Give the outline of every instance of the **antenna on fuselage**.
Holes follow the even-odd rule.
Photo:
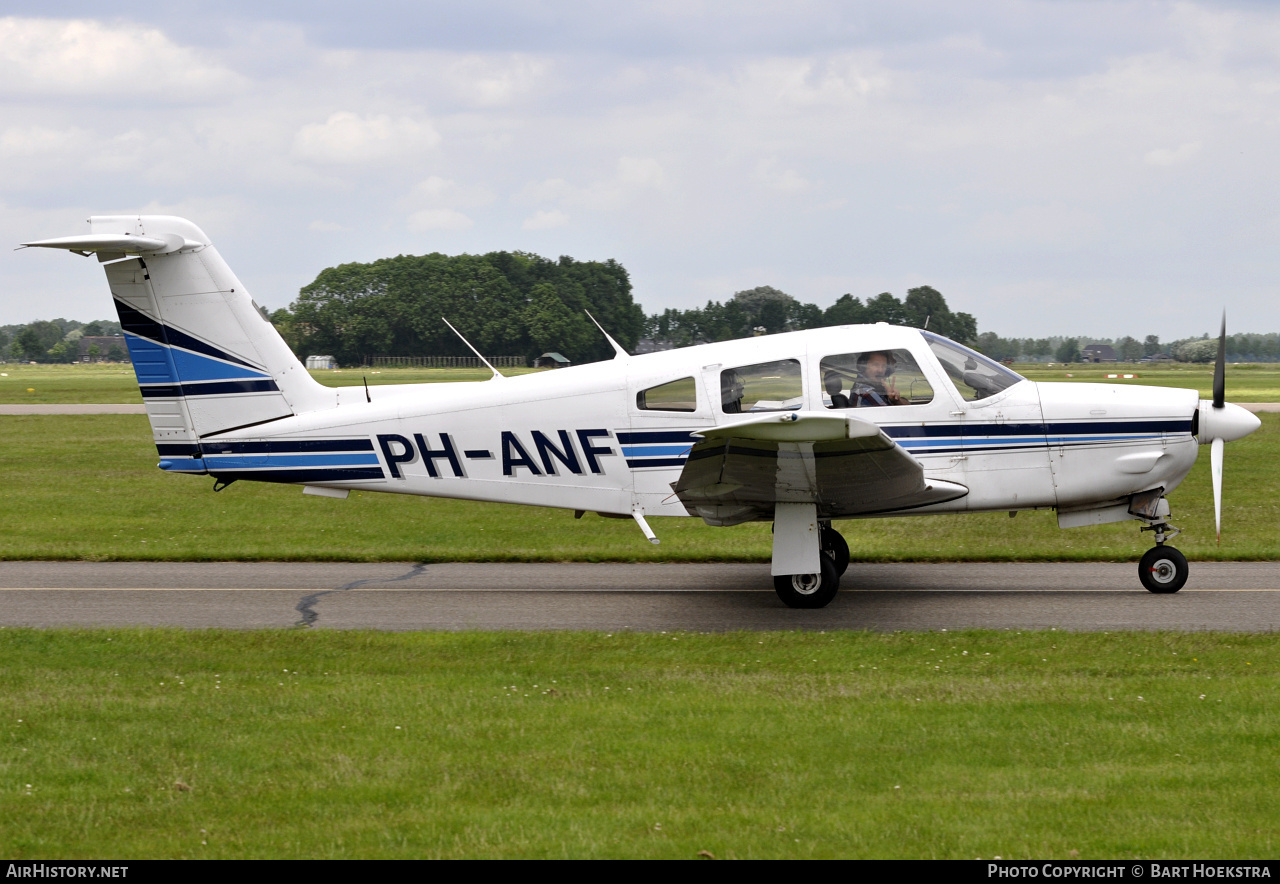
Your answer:
[[[492,379],[504,378],[496,368],[473,346],[470,343],[455,327],[442,317],[442,320],[484,364],[492,371],[493,375]]]
[[[589,311],[584,311],[586,314],[602,333],[613,348],[615,352],[615,358],[625,361],[629,359],[630,355],[615,341]]]

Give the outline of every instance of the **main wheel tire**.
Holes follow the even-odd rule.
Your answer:
[[[1152,593],[1169,594],[1178,592],[1185,585],[1189,572],[1189,567],[1185,556],[1175,548],[1167,546],[1156,546],[1145,553],[1139,564],[1139,577],[1144,587]]]
[[[830,556],[824,554],[819,556],[821,572],[817,574],[782,575],[774,577],[775,591],[783,603],[792,608],[813,609],[825,607],[835,596],[839,587],[839,575]]]
[[[849,566],[850,558],[850,552],[848,544],[841,534],[832,528],[828,527],[822,530],[821,539],[822,552],[832,559],[838,576],[843,576]]]

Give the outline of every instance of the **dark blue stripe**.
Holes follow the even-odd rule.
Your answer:
[[[385,479],[385,474],[381,468],[334,468],[330,469],[235,470],[219,470],[212,475],[225,482],[235,479],[280,483],[337,482],[377,479]]]
[[[979,424],[952,423],[921,426],[882,426],[884,433],[893,439],[959,436],[1043,436],[1051,433],[1055,435],[1087,435],[1125,433],[1157,433],[1162,432],[1191,433],[1191,421],[1190,417],[1136,421],[1104,421],[1074,422]]]
[[[157,449],[160,456],[196,456],[200,451],[199,446],[195,444],[185,443],[180,444],[176,443],[157,443]]]
[[[174,346],[264,372],[262,367],[247,362],[185,333],[159,322],[118,299],[114,299],[118,315],[124,331],[170,346]]]
[[[274,440],[268,441],[234,442],[207,441],[202,444],[208,454],[248,454],[374,451],[373,442],[367,438],[346,440]]]
[[[620,444],[663,443],[669,443],[682,442],[689,443],[697,441],[690,431],[675,431],[669,432],[646,431],[642,432],[617,432],[617,438]]]
[[[258,380],[202,382],[174,385],[156,385],[140,386],[143,398],[172,398],[184,396],[201,396],[261,392],[274,392],[280,390],[275,382],[269,380]]]
[[[677,467],[682,466],[686,463],[684,458],[652,458],[648,459],[627,459],[626,463],[630,467]]]

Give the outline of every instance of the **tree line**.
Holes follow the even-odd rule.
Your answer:
[[[471,356],[471,350],[441,322],[445,318],[484,355],[523,356],[530,362],[546,351],[561,352],[577,363],[611,358],[613,350],[585,313],[589,311],[622,346],[632,351],[643,330],[645,316],[633,299],[628,272],[617,261],[581,261],[565,256],[555,261],[525,252],[493,252],[482,255],[407,255],[328,268],[302,289],[293,304],[270,316],[298,355],[332,354],[340,364],[358,364],[371,356]]]
[[[0,357],[13,361],[47,363],[68,363],[78,360],[80,338],[86,336],[113,336],[122,334],[121,325],[116,321],[98,320],[85,323],[61,318],[50,320],[41,320],[26,324],[0,326]],[[122,337],[119,343],[109,344],[104,352],[88,354],[114,361],[127,360],[127,349]]]
[[[1218,339],[1206,333],[1194,338],[1184,338],[1162,343],[1157,335],[1148,335],[1140,341],[1130,335],[1116,338],[1055,336],[1044,338],[1005,338],[989,332],[978,335],[976,349],[995,359],[1022,362],[1050,362],[1073,363],[1082,361],[1082,350],[1089,345],[1101,344],[1111,346],[1120,362],[1132,362],[1162,354],[1176,361],[1197,363],[1210,362],[1216,358]],[[1280,362],[1280,334],[1237,333],[1227,336],[1226,357],[1231,362]]]
[[[951,311],[941,293],[928,285],[909,289],[903,301],[887,291],[864,301],[850,294],[844,294],[825,310],[814,304],[806,304],[773,287],[762,286],[738,292],[724,302],[710,301],[704,307],[685,310],[670,309],[650,315],[645,322],[645,336],[659,342],[666,342],[678,347],[780,332],[849,324],[884,322],[928,329],[971,346],[978,340],[976,320],[967,313]]]
[[[1216,358],[1216,339],[1207,335],[1162,343],[1158,336],[1106,338],[1055,336],[1040,338],[1003,337],[993,332],[980,333],[973,315],[951,310],[941,292],[927,285],[910,288],[902,300],[888,291],[863,299],[846,292],[825,308],[802,302],[777,288],[762,285],[689,310],[668,309],[648,315],[634,302],[629,274],[618,261],[579,261],[565,255],[555,260],[524,252],[493,252],[482,255],[405,255],[324,269],[289,306],[268,315],[298,356],[331,354],[343,365],[358,365],[371,356],[471,356],[469,348],[442,323],[447,318],[483,355],[518,356],[530,362],[546,351],[561,352],[576,364],[611,358],[612,348],[586,315],[588,310],[623,347],[634,353],[642,337],[653,347],[674,347],[829,326],[880,322],[928,329],[970,346],[999,361],[1077,363],[1088,344],[1109,344],[1122,362],[1163,354],[1180,361],[1203,362]],[[105,320],[83,323],[61,318],[0,327],[0,358],[41,362],[75,361],[81,335],[119,335],[120,323]],[[1227,357],[1236,362],[1280,362],[1280,334],[1244,334],[1228,336]],[[109,359],[127,359],[122,343],[99,355]]]

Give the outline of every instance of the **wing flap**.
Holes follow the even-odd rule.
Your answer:
[[[674,490],[683,504],[710,524],[721,525],[772,519],[775,503],[816,503],[820,519],[838,518],[914,508],[965,496],[967,489],[955,483],[926,481],[920,463],[871,422],[842,416],[809,418],[801,414],[793,421],[778,421],[779,415],[769,415],[771,419],[747,422],[700,433],[704,438],[694,445]],[[802,427],[810,433],[809,439],[785,438]]]

